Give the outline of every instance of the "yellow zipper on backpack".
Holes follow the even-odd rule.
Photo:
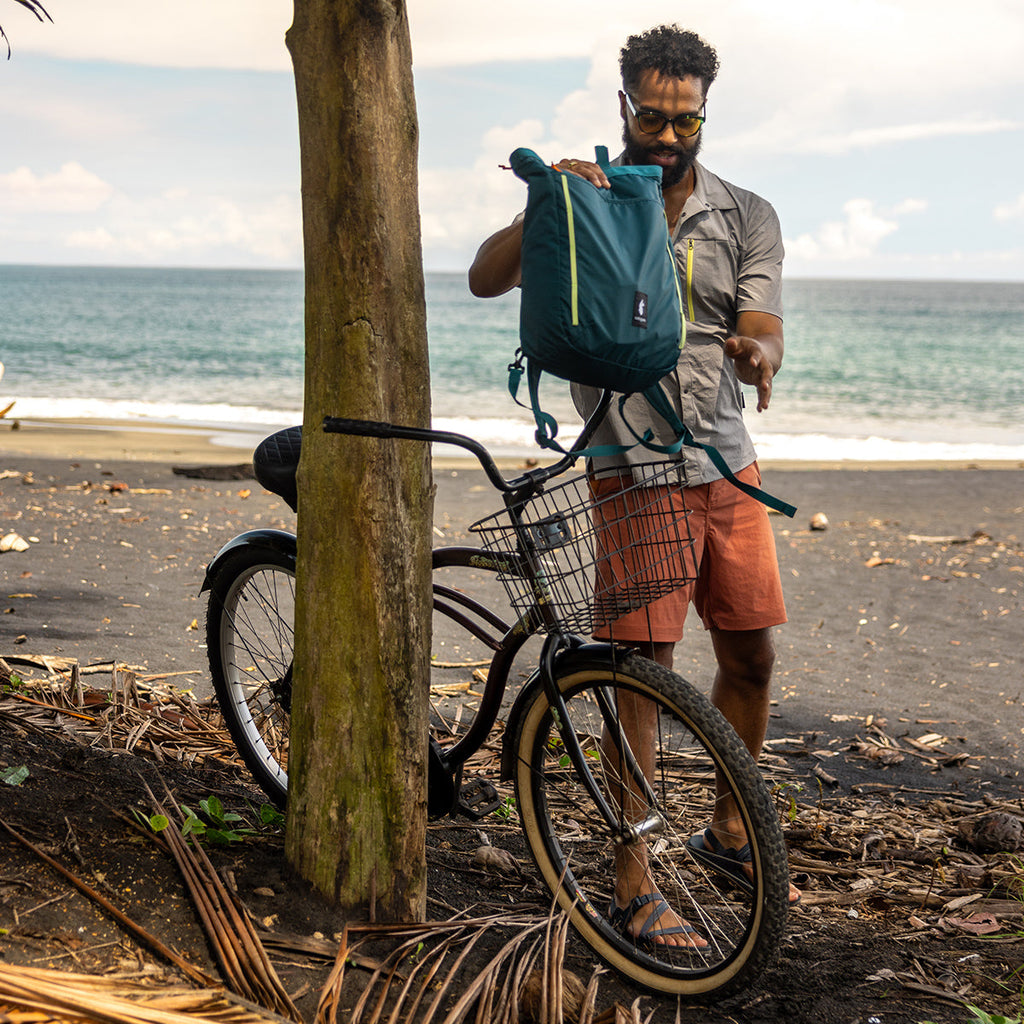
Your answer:
[[[578,326],[579,322],[578,303],[578,277],[576,247],[573,209],[567,176],[564,172],[561,176],[561,181],[565,200],[568,232],[571,288],[570,296],[571,312],[571,322],[573,326]]]

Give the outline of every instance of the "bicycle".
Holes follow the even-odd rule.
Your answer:
[[[430,737],[427,807],[432,818],[459,812],[478,819],[501,806],[494,785],[478,778],[463,782],[463,767],[494,730],[515,657],[536,633],[544,637],[538,668],[525,681],[508,714],[502,742],[501,780],[512,780],[524,836],[540,874],[586,943],[608,964],[652,991],[691,997],[733,992],[749,986],[765,969],[779,945],[788,910],[788,865],[779,820],[756,763],[720,712],[689,683],[625,646],[582,639],[594,629],[673,590],[694,572],[685,516],[666,516],[651,486],[680,487],[678,463],[656,463],[635,471],[613,500],[628,500],[631,540],[621,551],[597,553],[594,539],[625,511],[594,497],[588,475],[552,483],[576,462],[612,400],[608,392],[565,458],[505,480],[485,447],[462,434],[327,417],[327,432],[454,444],[476,455],[491,485],[505,496],[505,509],[469,527],[486,540],[483,547],[451,546],[434,549],[433,609],[492,651],[481,703],[465,731],[448,747]],[[208,652],[216,697],[241,756],[266,795],[283,808],[286,797],[294,606],[295,536],[281,530],[259,529],[228,541],[209,565],[203,589],[210,592],[207,621]],[[614,909],[615,864],[643,857],[648,878],[704,945],[676,946],[636,939]],[[752,878],[699,855],[690,840],[710,822],[715,801],[731,795],[750,842]],[[294,508],[301,427],[267,437],[253,456],[258,480]],[[498,576],[513,607],[513,622],[437,576],[459,568]],[[653,750],[620,721],[620,712],[635,715],[638,708],[657,709]],[[613,557],[615,580],[603,587],[598,577]]]

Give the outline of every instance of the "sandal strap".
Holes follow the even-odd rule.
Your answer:
[[[749,841],[739,848],[725,847],[710,828],[703,832],[705,842],[715,854],[726,857],[740,863],[750,863],[752,859]]]
[[[608,916],[611,924],[622,933],[636,939],[648,939],[678,934],[696,934],[695,930],[690,924],[685,924],[655,929],[657,922],[666,911],[671,912],[671,907],[659,891],[655,890],[632,899],[626,907],[619,907],[613,895]],[[633,921],[640,909],[652,902],[655,904],[639,932],[634,935],[627,930]]]

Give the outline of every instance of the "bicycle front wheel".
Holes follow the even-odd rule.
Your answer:
[[[282,810],[286,804],[295,609],[295,559],[271,546],[250,541],[225,557],[215,568],[209,580],[210,596],[207,613],[207,636],[208,654],[215,693],[228,729],[245,764],[268,797]]]
[[[788,910],[788,865],[778,817],[754,760],[719,711],[684,679],[635,654],[575,654],[556,667],[556,685],[564,700],[568,726],[578,739],[600,797],[587,788],[572,764],[542,686],[536,681],[514,731],[516,799],[529,846],[542,876],[582,937],[606,963],[652,990],[688,996],[733,992],[750,985],[763,971],[778,947]],[[741,820],[750,844],[752,877],[746,882],[716,873],[694,856],[688,840],[703,833],[723,800],[729,800],[730,815]],[[670,946],[655,934],[646,940],[634,938],[654,904],[625,919],[613,909],[654,888],[676,916],[694,929],[687,946]],[[614,904],[617,877],[627,897]],[[668,913],[655,923],[654,933],[672,918]],[[648,724],[630,728],[639,715]]]

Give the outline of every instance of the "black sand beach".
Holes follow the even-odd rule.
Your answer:
[[[765,466],[766,487],[800,507],[794,520],[773,516],[790,621],[778,630],[774,733],[812,729],[849,736],[871,715],[901,732],[944,735],[969,754],[984,753],[1024,764],[1024,473],[1021,468],[809,466]],[[125,431],[115,425],[104,431],[63,426],[0,432],[0,509],[4,534],[16,533],[29,543],[27,551],[0,553],[5,611],[0,652],[75,657],[83,664],[118,660],[203,694],[208,688],[204,636],[205,602],[200,592],[206,562],[236,533],[265,525],[293,529],[295,519],[282,501],[262,490],[245,470],[251,451],[208,444],[205,436]],[[463,537],[469,524],[497,509],[500,503],[478,468],[436,465],[435,545]],[[695,620],[678,652],[677,671],[703,687],[713,672],[707,638]],[[213,465],[240,479],[199,479],[174,472]],[[808,528],[817,512],[828,518],[826,530]]]
[[[793,877],[803,890],[777,961],[759,985],[730,1005],[676,1007],[605,974],[597,1007],[640,1005],[643,1020],[848,1023],[857,1020],[962,1024],[968,1001],[1007,1013],[1019,1010],[1021,943],[1018,852],[975,853],[965,842],[974,823],[992,808],[1020,817],[1024,730],[1021,642],[1024,588],[1021,467],[846,467],[766,466],[766,487],[800,506],[795,521],[773,517],[791,621],[777,633],[776,701],[762,764],[783,815]],[[201,586],[205,564],[233,534],[259,526],[294,527],[290,510],[247,475],[248,449],[211,445],[203,435],[28,425],[0,435],[0,535],[22,537],[26,546],[0,553],[3,582],[2,658],[73,658],[81,665],[125,663],[145,682],[163,680],[203,697],[209,693]],[[260,799],[243,770],[214,755],[193,761],[187,732],[158,756],[68,737],[60,714],[31,727],[32,706],[11,698],[1,706],[0,767],[28,766],[25,783],[0,787],[0,820],[33,837],[87,877],[112,884],[125,911],[209,971],[218,973],[171,859],[133,832],[123,808],[146,805],[143,781],[169,786],[190,805],[216,792],[230,809],[249,816]],[[175,972],[136,945],[12,837],[6,839],[0,970],[24,964],[99,974],[129,970],[172,985]],[[285,869],[279,836],[212,853],[258,920],[279,972],[309,1021],[333,960],[340,925]],[[493,815],[482,824],[495,843],[517,857],[525,873],[494,877],[471,867],[480,836],[474,823],[443,819],[428,831],[429,918],[515,909],[546,915],[550,898],[530,873],[518,827]],[[437,463],[434,543],[463,542],[467,525],[495,510],[495,497],[480,470]],[[695,626],[681,645],[677,669],[706,690],[713,672],[707,638]],[[570,937],[564,965],[586,979],[594,968],[592,953]],[[474,979],[508,935],[497,931],[466,964]],[[463,669],[438,675],[465,701],[473,684]],[[369,975],[353,969],[341,1007],[352,1007]],[[457,639],[443,631],[434,640],[441,661]],[[881,835],[889,844],[888,860],[869,856]],[[828,517],[827,529],[809,529],[816,512]]]

